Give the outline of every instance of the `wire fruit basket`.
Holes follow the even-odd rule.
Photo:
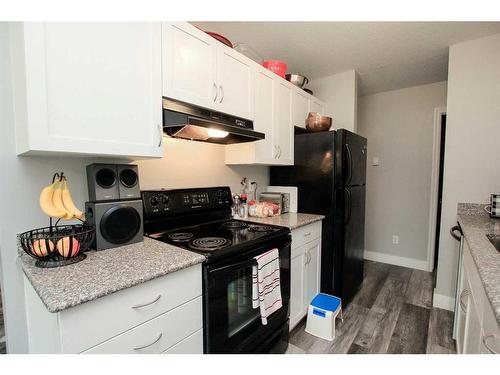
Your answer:
[[[62,266],[78,262],[86,258],[84,252],[89,250],[95,235],[95,227],[85,223],[73,225],[52,226],[30,230],[18,235],[20,245],[25,252],[30,256],[36,259],[36,266],[43,268],[50,268]]]

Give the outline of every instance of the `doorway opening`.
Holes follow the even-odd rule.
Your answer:
[[[444,165],[445,150],[447,117],[445,108],[435,108],[433,143],[433,158],[431,182],[431,195],[429,223],[428,255],[427,259],[429,271],[434,273],[434,287],[436,283],[436,279],[439,255],[439,251],[441,227],[441,219],[443,196],[443,187]]]

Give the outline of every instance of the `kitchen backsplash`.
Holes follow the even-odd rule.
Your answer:
[[[143,160],[138,160],[140,183],[142,189],[202,187],[226,185],[231,187],[232,192],[240,192],[240,179],[244,176],[257,182],[259,192],[269,183],[269,168],[265,166],[225,166],[225,146],[200,142],[188,141],[169,138],[164,138],[165,152],[163,159]]]

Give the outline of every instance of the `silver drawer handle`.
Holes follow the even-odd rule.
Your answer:
[[[146,307],[155,303],[160,299],[162,295],[160,294],[152,301],[144,304],[136,305],[132,306],[133,309],[139,309],[145,307]]]
[[[310,236],[311,234],[311,232],[308,232],[304,234],[304,237]]]
[[[492,354],[500,354],[497,352],[489,346],[488,341],[488,339],[493,338],[495,338],[495,335],[493,334],[487,334],[489,335],[484,335],[482,339],[484,345],[488,351]]]
[[[466,297],[471,293],[466,289],[465,289],[461,292],[460,297],[460,301],[459,299],[461,309],[465,314],[467,306],[463,300]]]
[[[133,347],[133,350],[141,350],[149,347],[157,343],[162,337],[162,333],[161,332],[158,336],[152,343],[140,346]]]

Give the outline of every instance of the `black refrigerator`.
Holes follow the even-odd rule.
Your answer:
[[[358,290],[363,280],[364,227],[365,223],[365,198],[367,139],[344,129],[326,132],[308,133],[296,127],[294,159],[294,166],[281,167],[271,167],[269,184],[281,186],[296,186],[298,190],[298,212],[325,215],[322,227],[321,275],[321,291],[341,297],[345,306],[352,299]]]

